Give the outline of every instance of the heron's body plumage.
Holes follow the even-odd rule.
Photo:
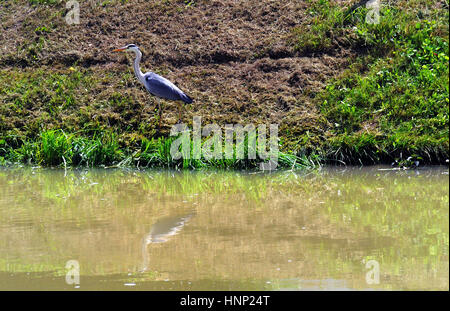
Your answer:
[[[153,95],[164,99],[171,100],[180,100],[188,104],[192,103],[192,99],[182,91],[175,85],[167,79],[153,72],[149,72],[144,75],[145,80],[144,81],[144,85],[147,90]]]

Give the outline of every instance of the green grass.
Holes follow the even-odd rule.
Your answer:
[[[62,0],[28,0],[28,2],[32,5],[53,5],[58,4],[62,2]]]
[[[352,65],[340,76],[328,84],[325,90],[316,97],[317,104],[328,125],[328,137],[322,146],[329,162],[364,163],[376,163],[411,157],[429,163],[442,163],[449,157],[449,59],[448,10],[442,9],[421,10],[427,5],[433,5],[431,1],[412,1],[411,10],[406,10],[405,3],[381,6],[380,24],[369,24],[365,22],[366,8],[360,8],[349,15],[347,10],[329,2],[321,0],[312,3],[310,28],[297,28],[294,32],[297,40],[295,48],[304,53],[319,53],[348,47],[358,52]]]
[[[13,72],[7,70],[3,71],[2,86],[0,90],[0,95],[2,95],[3,110],[15,115],[22,113],[37,106],[38,104],[43,106],[39,107],[54,116],[57,112],[74,106],[75,102],[76,93],[81,86],[86,87],[89,82],[86,75],[78,71],[68,71],[68,73],[63,73],[55,72],[51,73],[50,72],[39,69],[30,74]]]
[[[294,49],[303,54],[320,53],[330,51],[333,47],[333,41],[344,33],[344,27],[343,27],[345,18],[344,11],[340,6],[333,6],[327,1],[315,1],[308,10],[308,14],[310,18],[307,25],[303,25],[293,28],[294,40]]]
[[[89,138],[84,137],[80,135],[68,135],[60,130],[49,130],[41,133],[37,139],[33,140],[26,140],[18,142],[20,148],[12,148],[7,146],[6,141],[0,142],[0,147],[3,146],[0,150],[0,154],[13,163],[23,163],[36,164],[48,166],[69,165],[84,165],[88,166],[105,165],[112,165],[122,159],[122,152],[120,149],[115,135],[110,133],[102,133]]]
[[[279,160],[286,167],[320,162],[327,163],[365,164],[401,162],[411,157],[421,163],[443,164],[449,157],[449,57],[448,4],[444,1],[414,0],[410,1],[382,2],[380,23],[375,25],[365,23],[366,9],[360,8],[351,12],[336,1],[309,0],[306,15],[301,25],[292,27],[288,44],[300,57],[328,55],[333,57],[345,50],[349,66],[333,79],[326,82],[326,87],[318,91],[306,91],[297,100],[310,102],[318,108],[312,109],[310,121],[298,122],[294,113],[289,123],[281,119],[279,136],[282,143]],[[56,22],[48,20],[43,23],[33,23],[30,30],[33,34],[18,46],[18,53],[26,60],[24,68],[12,67],[8,57],[0,71],[0,163],[12,161],[37,163],[41,165],[95,165],[129,165],[194,168],[210,166],[216,167],[253,168],[260,162],[233,159],[172,161],[167,156],[171,138],[160,138],[157,129],[158,119],[153,98],[149,98],[144,89],[139,87],[131,70],[104,72],[94,68],[86,68],[77,63],[56,68],[40,66],[32,59],[39,60],[50,34],[54,33]],[[51,4],[57,0],[29,0],[36,4]],[[166,74],[164,67],[153,70]],[[248,122],[264,122],[256,117]],[[182,1],[187,5],[194,1]],[[261,103],[254,102],[255,109]],[[60,137],[63,130],[66,138]],[[221,126],[227,120],[220,120]]]
[[[117,134],[110,132],[98,132],[92,136],[88,137],[81,134],[67,134],[61,130],[45,130],[35,140],[15,138],[8,140],[14,142],[14,147],[9,146],[6,139],[0,140],[0,165],[19,163],[47,166],[104,166],[148,168],[152,167],[183,169],[218,168],[223,169],[252,169],[259,168],[262,159],[248,159],[248,147],[247,140],[245,140],[244,159],[236,159],[236,147],[233,146],[233,159],[224,159],[226,154],[222,153],[222,159],[208,159],[203,156],[199,159],[193,159],[193,146],[190,144],[190,158],[173,159],[170,152],[171,146],[176,137],[144,139],[135,143],[133,147],[120,145]],[[295,169],[319,167],[319,158],[301,156],[280,152],[278,152],[278,167]]]

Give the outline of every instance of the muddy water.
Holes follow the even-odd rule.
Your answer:
[[[0,169],[0,289],[107,290],[316,290],[374,289],[378,290],[449,289],[449,177],[447,168],[431,168],[412,171],[392,171],[374,168],[334,168],[311,172],[285,172],[271,173],[135,171],[119,170],[65,170],[30,168]],[[79,285],[66,283],[66,273],[70,282],[76,282],[76,266],[65,267],[68,260],[77,260],[80,272]]]

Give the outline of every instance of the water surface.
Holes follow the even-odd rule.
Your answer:
[[[0,169],[0,289],[53,290],[352,290],[449,290],[449,168],[443,167],[403,171],[394,171],[379,167],[361,168],[326,168],[318,171],[265,173],[221,172],[189,172],[89,169],[69,170],[32,168]],[[66,283],[66,263],[70,260],[78,260],[80,267],[80,284],[76,288]],[[374,277],[374,268],[365,264],[374,261],[379,265],[379,283]]]

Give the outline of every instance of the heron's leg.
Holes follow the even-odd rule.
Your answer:
[[[178,123],[181,123],[182,121],[181,116],[182,108],[181,110],[183,103],[178,103]]]
[[[159,97],[156,97],[158,105],[158,113],[159,117],[158,120],[158,130],[160,130],[161,126],[162,111],[161,106],[161,102]]]

